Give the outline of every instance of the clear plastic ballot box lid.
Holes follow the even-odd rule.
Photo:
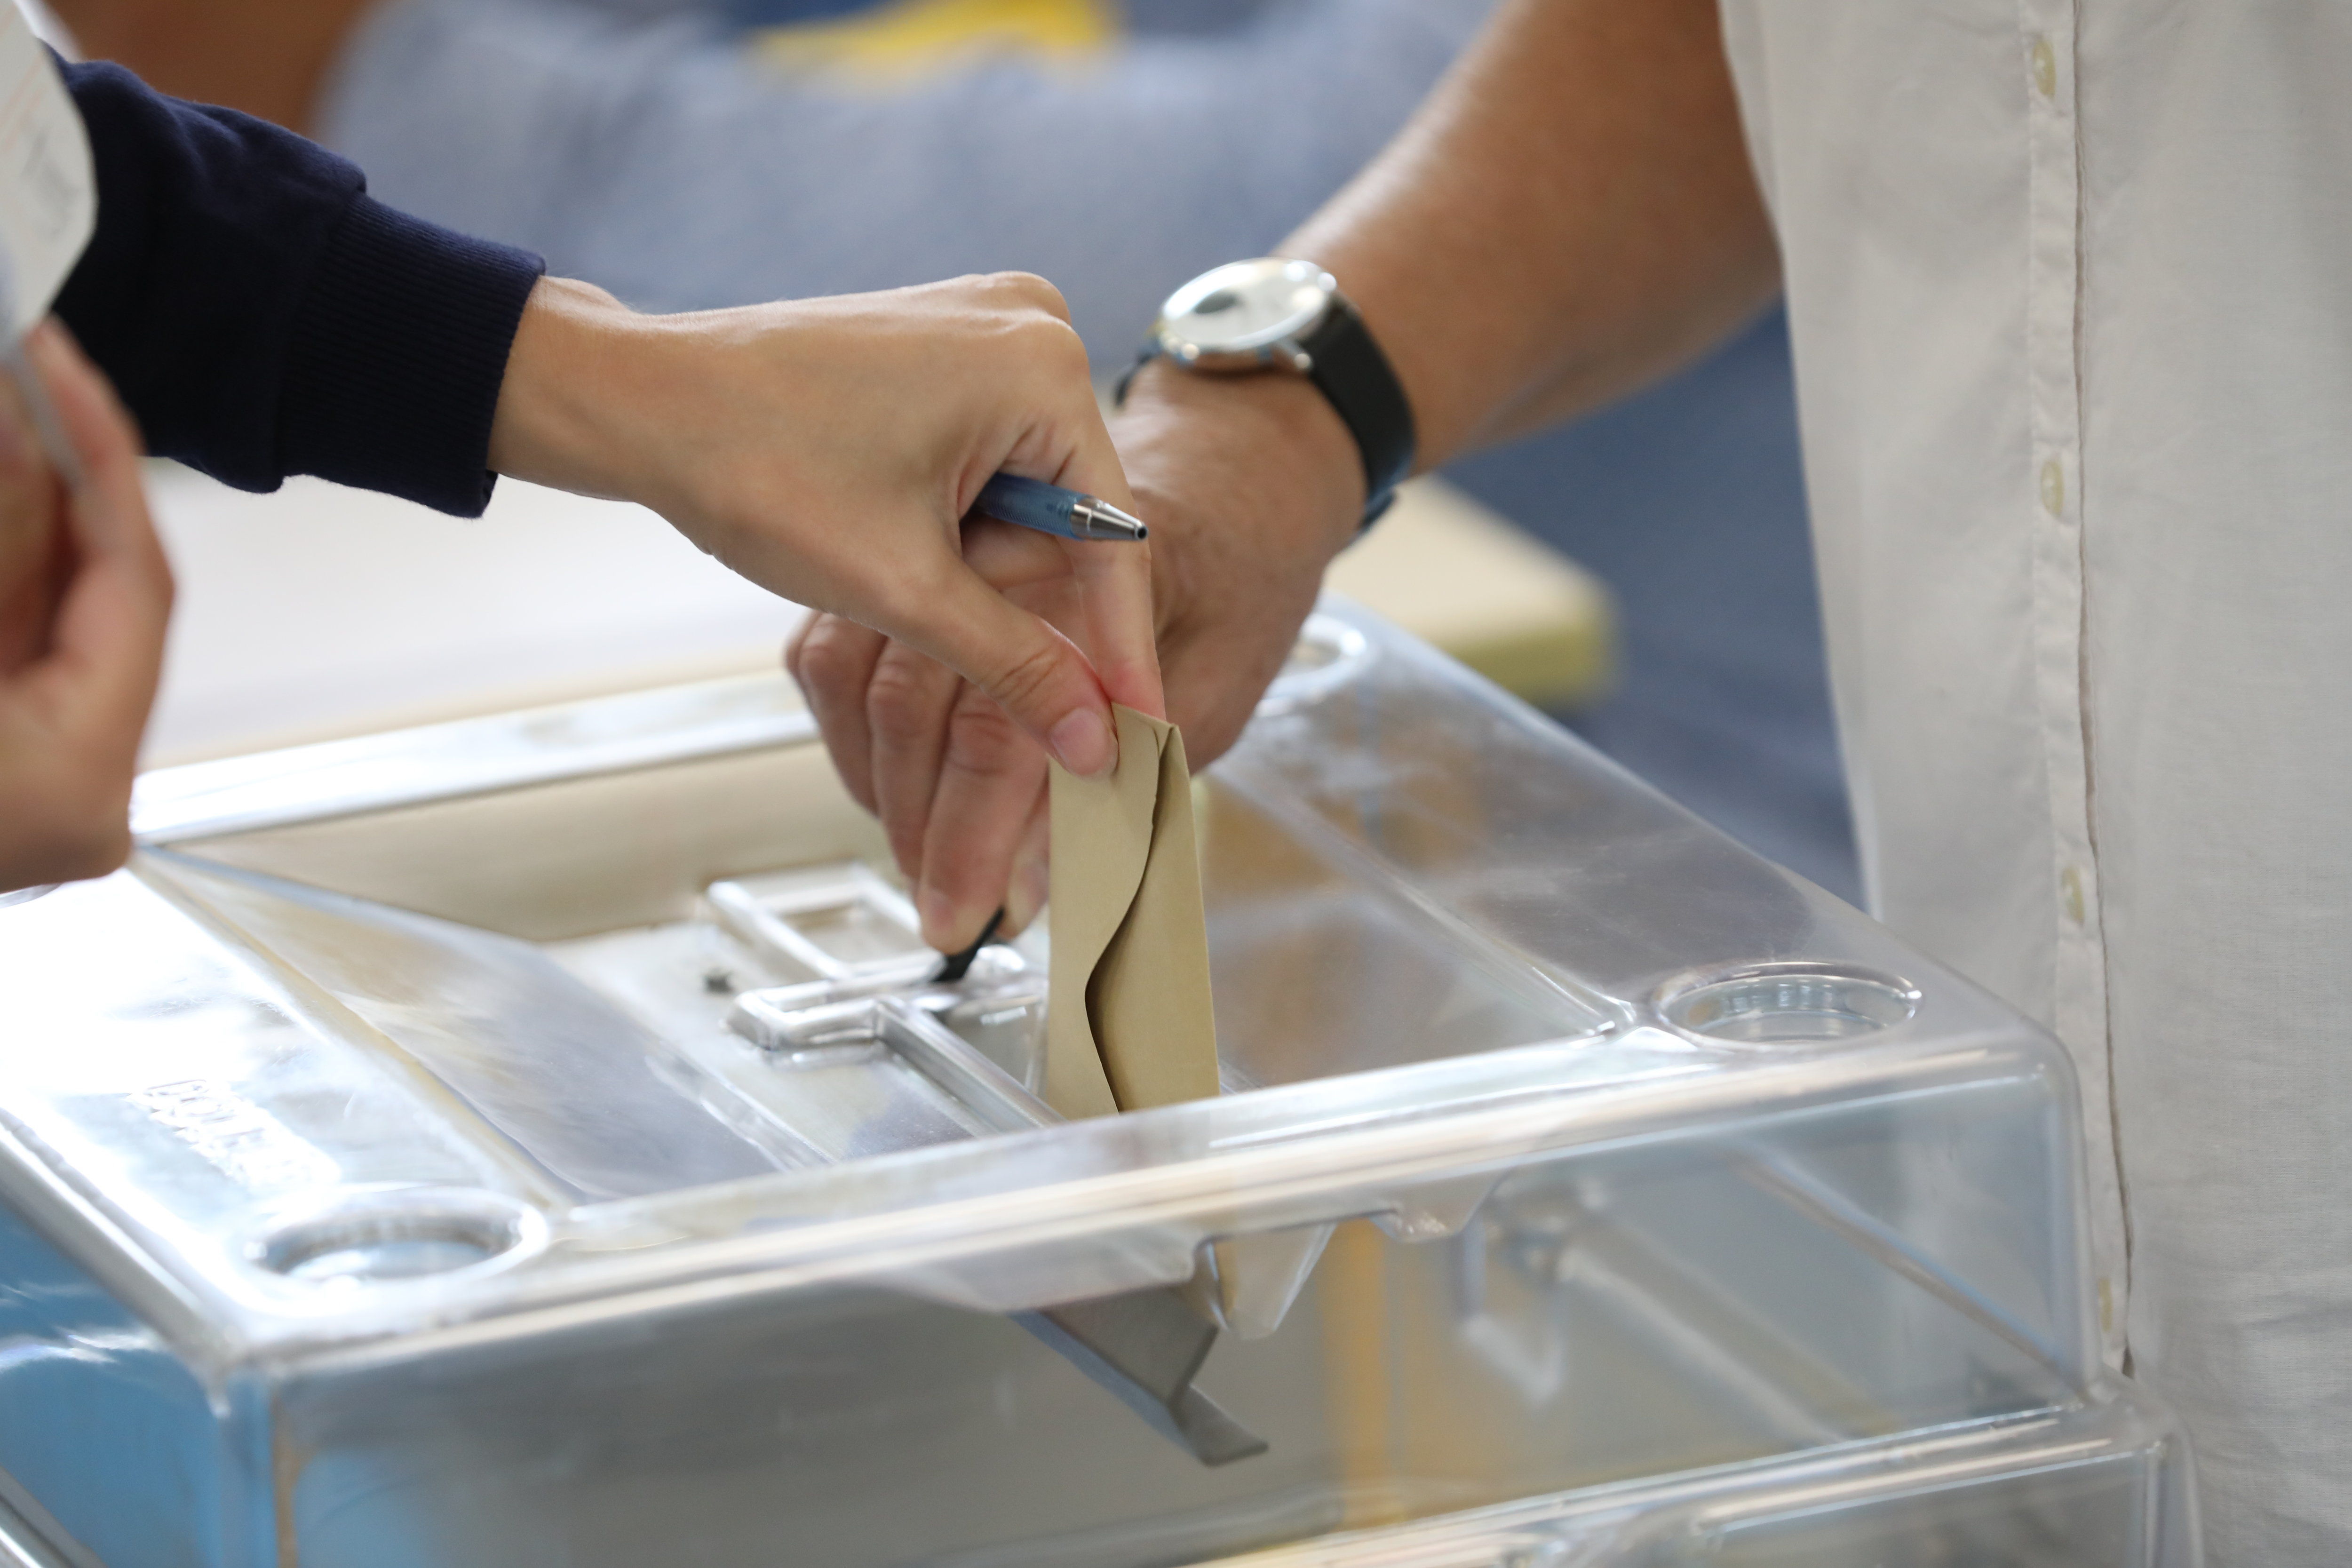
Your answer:
[[[722,680],[171,770],[142,780],[132,867],[0,911],[0,1522],[44,1561],[133,1565],[1057,1564],[2037,1563],[2196,1563],[2187,1450],[2167,1414],[2100,1364],[2084,1247],[2074,1087],[2054,1041],[1845,906],[1738,847],[1481,680],[1357,610],[1327,602],[1238,747],[1197,783],[1223,1092],[1215,1100],[1067,1123],[1037,1099],[1048,946],[1040,930],[940,984],[876,829],[849,802],[782,680]]]

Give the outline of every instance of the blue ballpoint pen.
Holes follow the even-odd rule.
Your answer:
[[[1093,497],[1045,482],[1001,473],[985,483],[972,508],[973,512],[1045,533],[1081,541],[1140,541],[1148,536],[1146,525],[1129,514]]]

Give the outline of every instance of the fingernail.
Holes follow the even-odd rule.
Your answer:
[[[1090,710],[1081,708],[1056,723],[1048,733],[1048,745],[1058,761],[1072,773],[1090,778],[1107,773],[1116,763],[1116,742],[1103,721]]]
[[[917,902],[924,941],[941,952],[956,952],[971,943],[986,914],[969,920],[960,917],[960,911],[946,893],[935,888],[925,888],[919,893]]]

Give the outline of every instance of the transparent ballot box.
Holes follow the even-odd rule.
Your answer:
[[[1734,846],[1474,676],[1353,609],[1327,602],[1238,747],[1197,784],[1223,1093],[1214,1100],[1066,1123],[1037,1097],[1049,944],[1034,931],[940,984],[876,828],[849,802],[782,680],[711,682],[177,769],[142,781],[132,867],[0,911],[0,1516],[28,1561],[114,1568],[603,1568],[609,1566],[1469,1568],[1582,1564],[2195,1564],[2189,1455],[2168,1415],[2100,1363],[2084,1258],[2075,1089],[2054,1041],[1845,906]]]

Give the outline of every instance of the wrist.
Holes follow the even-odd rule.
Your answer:
[[[643,352],[656,333],[656,320],[635,313],[604,290],[575,279],[542,278],[529,297],[514,338],[493,421],[489,451],[490,468],[500,475],[590,495],[636,500],[630,447],[635,421],[613,418],[610,388],[631,386],[643,377]]]
[[[1274,370],[1228,374],[1187,372],[1156,359],[1138,367],[1114,428],[1119,447],[1160,450],[1154,433],[1170,426],[1184,426],[1193,437],[1164,448],[1210,454],[1227,481],[1258,488],[1271,485],[1291,493],[1268,525],[1283,531],[1279,542],[1323,564],[1356,540],[1367,499],[1362,461],[1354,437],[1320,391],[1302,377]],[[1151,489],[1153,475],[1129,473],[1140,491]]]

